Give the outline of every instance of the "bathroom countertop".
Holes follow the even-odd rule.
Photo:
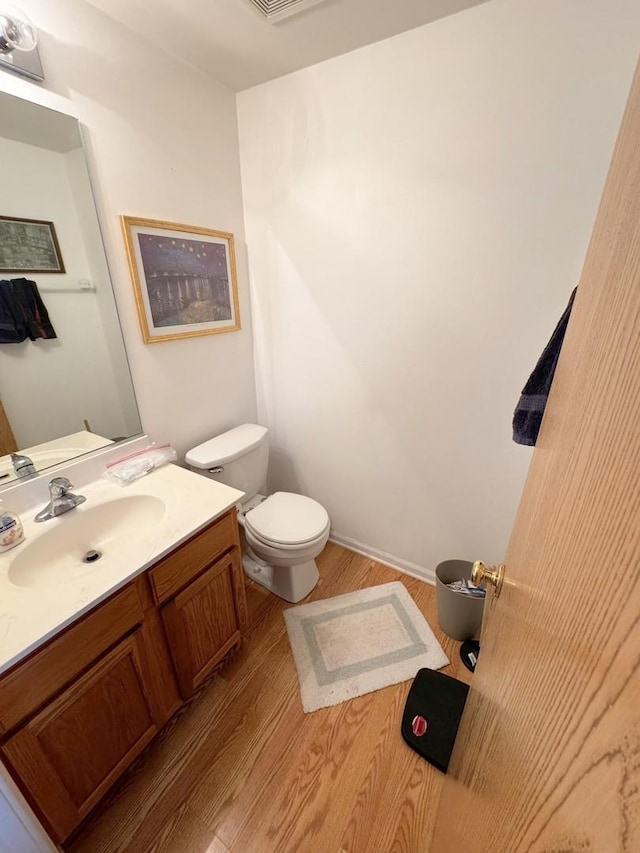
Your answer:
[[[66,514],[42,523],[35,523],[32,516],[47,503],[46,497],[30,512],[20,512],[25,532],[25,541],[12,549],[0,554],[0,673],[5,671],[173,550],[192,535],[240,501],[244,496],[242,492],[174,465],[166,465],[123,487],[101,478],[75,490],[86,497],[86,502]],[[86,566],[78,561],[77,571],[67,583],[47,583],[45,574],[40,585],[28,587],[18,586],[10,580],[11,564],[37,537],[64,525],[75,514],[82,514],[101,504],[136,495],[148,495],[161,499],[165,504],[164,515],[154,524],[152,533],[145,529],[144,535],[123,546],[121,539],[117,541],[117,559],[108,559],[108,546],[104,546],[104,556],[97,562]],[[79,555],[91,546],[91,541],[78,544]]]

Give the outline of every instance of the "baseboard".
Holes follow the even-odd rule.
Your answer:
[[[388,566],[401,572],[429,583],[435,586],[435,571],[404,560],[386,552],[376,549],[351,538],[332,531],[330,537],[331,541],[348,549]]]

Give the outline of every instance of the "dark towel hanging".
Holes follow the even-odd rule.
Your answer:
[[[49,339],[57,337],[46,308],[39,293],[36,283],[24,278],[19,278],[0,282],[0,343],[18,343],[28,338],[33,341],[38,338]]]
[[[559,356],[572,308],[577,288],[575,288],[570,297],[569,302],[551,337],[523,390],[513,417],[513,440],[517,443],[529,446],[535,446]]]
[[[0,343],[17,343],[26,339],[26,332],[18,311],[18,307],[13,296],[13,289],[10,281],[4,280],[0,280]]]

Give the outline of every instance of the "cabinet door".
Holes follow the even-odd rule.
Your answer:
[[[123,641],[34,717],[3,745],[2,750],[58,840],[64,839],[88,812],[120,774],[158,731],[151,705],[147,697],[144,670],[140,662],[139,629]]]
[[[216,563],[163,608],[162,614],[181,694],[186,700],[211,672],[215,666],[240,638],[240,622],[234,594],[237,574],[241,571],[238,553],[234,552]]]

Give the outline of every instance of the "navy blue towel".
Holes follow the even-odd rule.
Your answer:
[[[57,337],[46,308],[39,293],[36,283],[24,278],[17,278],[10,281],[0,281],[0,343],[20,343],[28,338],[33,341],[39,338],[49,339]]]
[[[523,390],[513,417],[513,440],[517,443],[529,446],[535,446],[559,356],[572,308],[577,288],[572,293],[569,302],[550,339]]]

